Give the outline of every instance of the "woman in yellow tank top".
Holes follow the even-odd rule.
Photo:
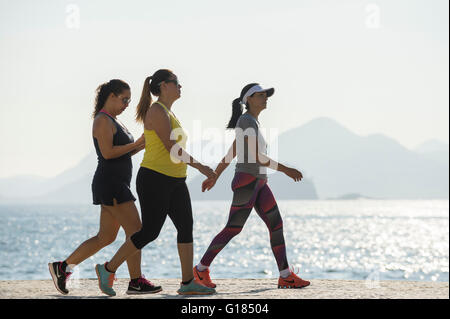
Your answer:
[[[144,124],[145,146],[145,153],[136,180],[136,186],[141,208],[142,228],[128,239],[111,260],[103,265],[96,265],[96,271],[100,282],[99,286],[104,293],[114,296],[113,283],[114,273],[121,264],[129,257],[157,238],[168,214],[177,229],[177,241],[182,273],[182,281],[178,294],[214,294],[216,289],[203,286],[194,278],[193,269],[193,224],[191,202],[186,182],[187,164],[193,167],[209,178],[217,177],[215,173],[210,167],[201,164],[185,151],[187,136],[180,123],[172,111],[172,105],[181,95],[181,87],[176,76],[171,70],[161,69],[145,80],[141,98],[137,108],[136,120]],[[158,100],[152,104],[151,94],[157,96]]]
[[[172,177],[187,177],[187,164],[178,160],[178,159],[167,151],[166,147],[154,129],[145,129],[144,125],[144,133],[146,142],[145,147],[145,154],[141,166]],[[170,110],[159,100],[154,103],[162,107],[169,117],[170,125],[173,136],[177,137],[176,143],[185,150],[186,144],[187,136],[182,128],[180,123]]]

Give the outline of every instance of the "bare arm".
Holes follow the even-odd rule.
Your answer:
[[[153,104],[150,108],[146,115],[145,122],[151,125],[151,126],[158,136],[166,149],[169,153],[179,160],[199,170],[203,174],[209,177],[216,176],[212,169],[202,164],[196,160],[188,153],[174,140],[170,139],[171,132],[170,119],[168,115],[162,107],[158,104]]]
[[[99,116],[95,118],[93,126],[93,135],[97,140],[101,154],[106,159],[112,159],[120,157],[138,148],[142,142],[143,139],[139,139],[135,142],[123,145],[113,145],[114,126],[110,119],[104,116]]]
[[[259,152],[257,140],[256,136],[244,136],[244,143],[248,143],[249,154],[249,158],[255,158],[255,154],[259,154],[256,160],[260,165],[265,166],[284,173],[295,181],[300,181],[303,177],[301,172],[293,168],[290,168],[284,165],[273,160],[267,156]],[[218,165],[215,171],[217,175],[216,177],[206,179],[202,184],[202,193],[206,190],[210,190],[215,184],[218,178],[229,165],[236,155],[236,139],[235,139],[228,152]]]
[[[236,139],[235,139],[229,149],[227,153],[219,163],[216,168],[215,171],[217,175],[217,179],[229,165],[236,156]]]
[[[216,177],[206,179],[202,184],[202,193],[206,190],[210,190],[215,184],[218,178],[229,165],[236,156],[236,139],[235,139],[229,149],[227,153],[215,169]]]
[[[293,168],[288,167],[272,159],[263,153],[259,152],[258,144],[256,136],[244,136],[245,143],[248,143],[249,158],[255,159],[262,166],[268,167],[274,170],[282,172],[296,181],[300,181],[303,177],[301,172]],[[256,153],[259,156],[255,156]]]

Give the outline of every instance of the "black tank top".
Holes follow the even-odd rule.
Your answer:
[[[131,152],[123,155],[120,157],[112,159],[105,159],[101,153],[98,143],[97,139],[93,136],[93,140],[98,160],[98,164],[97,169],[95,175],[101,175],[105,178],[115,180],[119,179],[120,180],[126,179],[127,181],[131,180],[132,171],[132,167]],[[116,127],[116,132],[113,136],[113,145],[124,145],[135,142],[132,135],[126,128],[121,126],[117,121],[106,113],[101,112],[112,119]]]

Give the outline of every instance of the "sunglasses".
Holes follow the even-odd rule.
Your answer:
[[[172,80],[168,80],[160,82],[158,85],[160,85],[164,82],[169,83],[174,83],[177,87],[181,87],[181,86],[178,81],[178,79],[170,79]]]
[[[122,103],[125,104],[129,104],[131,102],[131,98],[128,98],[124,97],[126,98],[121,98]],[[120,96],[119,94],[118,98]]]

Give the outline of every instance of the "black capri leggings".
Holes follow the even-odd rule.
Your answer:
[[[137,191],[141,208],[142,226],[141,230],[131,236],[131,240],[137,249],[141,249],[149,243],[157,238],[164,224],[167,215],[169,216],[177,230],[177,243],[193,243],[193,222],[191,202],[189,192],[186,183],[186,178],[177,178],[168,176],[157,172],[147,168],[141,167],[139,170],[136,181]]]

